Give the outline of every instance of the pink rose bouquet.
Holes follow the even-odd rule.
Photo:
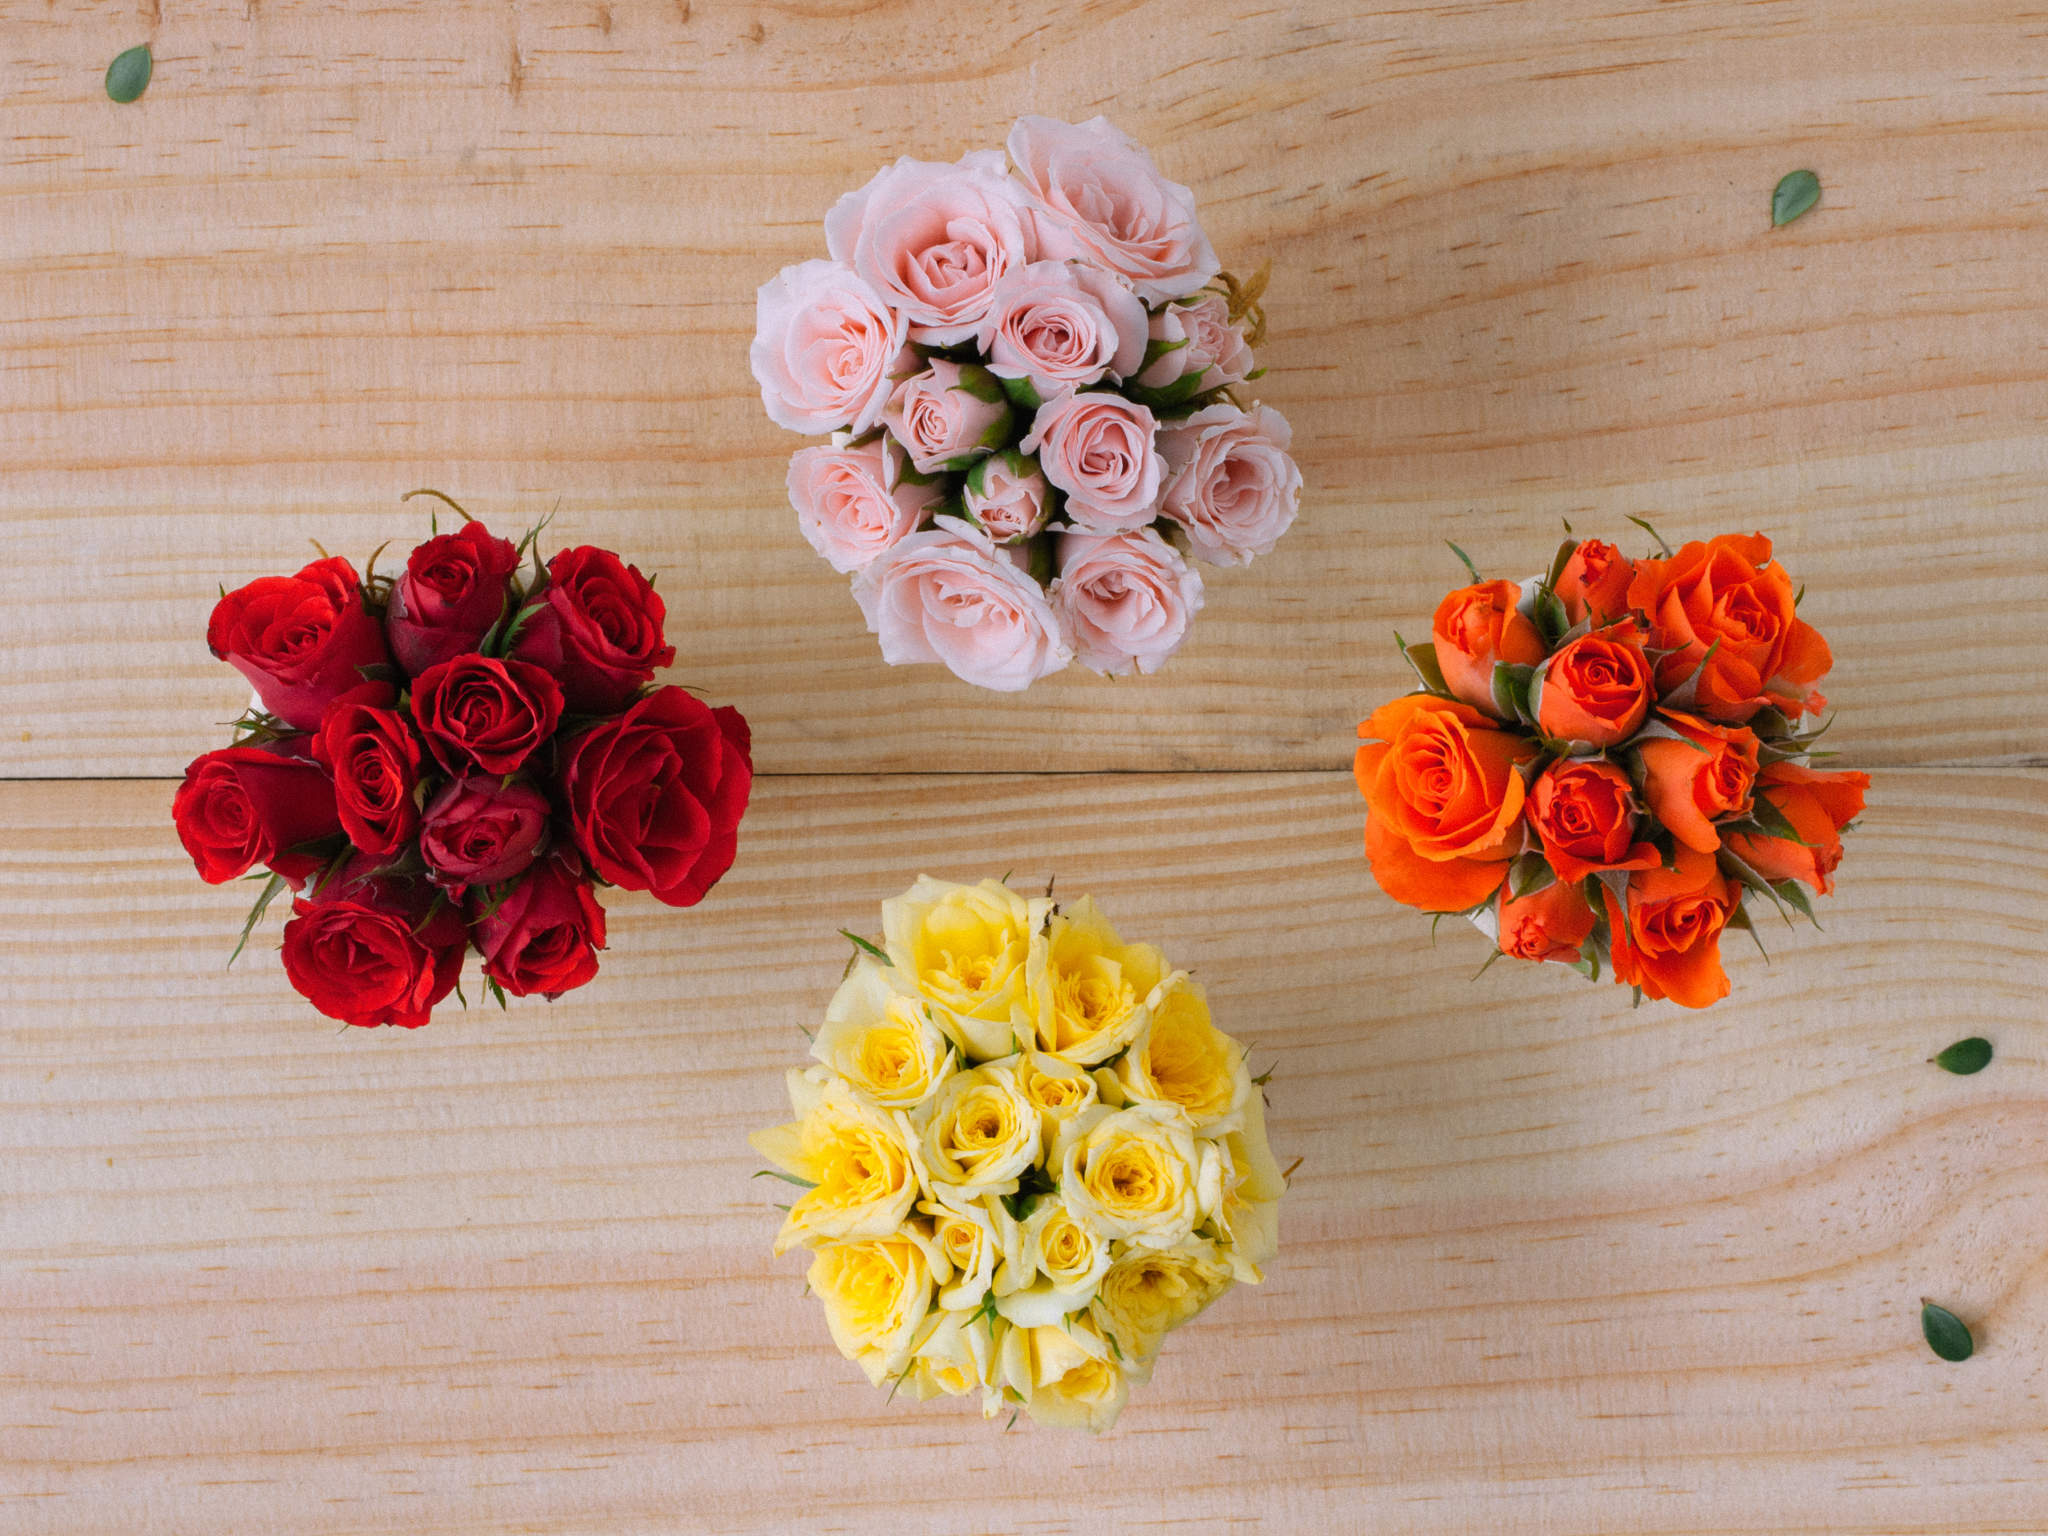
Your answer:
[[[1205,592],[1191,559],[1234,566],[1270,551],[1298,513],[1301,483],[1285,418],[1237,393],[1259,374],[1251,350],[1263,337],[1262,276],[1243,283],[1222,271],[1185,187],[1164,179],[1147,151],[1100,117],[1078,125],[1027,115],[1009,133],[1009,157],[983,149],[950,164],[901,159],[840,200],[824,220],[830,260],[792,265],[760,289],[751,363],[769,418],[794,431],[832,436],[793,455],[787,485],[805,539],[845,575],[888,663],[938,662],[976,686],[1015,692],[1074,661],[1106,675],[1155,672],[1184,641]]]

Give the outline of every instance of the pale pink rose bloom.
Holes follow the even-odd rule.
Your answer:
[[[968,338],[986,310],[994,287],[1008,271],[1034,260],[1035,248],[1022,189],[1007,175],[1000,151],[974,151],[952,165],[903,158],[876,174],[862,189],[844,195],[825,218],[827,245],[834,259],[850,264],[908,323],[911,340],[947,347]]]
[[[1108,373],[1123,378],[1141,365],[1148,340],[1148,319],[1144,304],[1111,273],[1068,262],[1036,262],[1011,271],[996,288],[991,304],[975,334],[976,347],[988,358],[990,370],[1002,378],[1028,378],[1041,399],[1100,380]]]
[[[1039,255],[1048,259],[1077,258],[1120,274],[1148,304],[1183,297],[1205,286],[1221,267],[1196,217],[1193,193],[1161,176],[1148,151],[1099,116],[1079,125],[1029,114],[1016,120],[1007,145],[1034,205]]]
[[[997,544],[1014,544],[1040,531],[1051,511],[1052,492],[1035,459],[1010,450],[982,459],[967,474],[963,488],[963,501],[969,513]]]
[[[966,467],[958,462],[1000,446],[1011,430],[1013,414],[999,383],[985,370],[933,357],[924,370],[901,382],[884,413],[884,422],[920,473],[929,474],[943,469]]]
[[[757,291],[757,332],[750,348],[750,363],[769,418],[787,429],[811,434],[849,428],[859,434],[877,425],[894,386],[894,375],[915,360],[905,349],[905,326],[870,285],[839,263],[814,260],[788,267]]]
[[[870,630],[878,636],[884,660],[892,666],[937,661],[968,683],[998,691],[1017,691],[1067,665],[1073,659],[1041,587],[1007,551],[996,549],[984,535],[960,519],[940,516],[933,529],[915,533],[900,541],[854,579],[853,590]]]
[[[1269,552],[1297,515],[1301,485],[1300,471],[1288,452],[1292,430],[1279,412],[1258,404],[1250,413],[1220,402],[1194,413],[1161,434],[1161,447],[1170,471],[1162,511],[1183,529],[1195,555],[1218,565],[1246,564],[1255,556]]]
[[[1045,478],[1067,494],[1066,515],[1078,526],[1105,532],[1145,527],[1158,514],[1165,464],[1156,446],[1158,424],[1151,410],[1116,394],[1097,391],[1060,395],[1042,405],[1034,416],[1030,433],[1019,445],[1024,452],[1037,452]]]
[[[1190,375],[1199,375],[1199,383],[1186,389],[1189,396],[1242,382],[1254,368],[1253,354],[1240,327],[1230,321],[1226,299],[1212,293],[1191,304],[1169,304],[1150,317],[1149,340],[1169,347],[1134,382],[1147,389],[1163,389]]]
[[[879,437],[859,446],[814,446],[793,454],[788,471],[788,491],[804,537],[836,570],[847,574],[864,568],[887,549],[917,529],[928,508],[943,497],[943,485],[936,481],[919,484],[901,478],[902,452],[889,438]]]
[[[1073,645],[1077,662],[1100,672],[1116,676],[1132,669],[1151,674],[1179,647],[1203,601],[1203,579],[1170,544],[1149,528],[1133,532],[1106,534],[1079,532],[1062,535],[1058,541],[1059,574],[1048,591],[1049,600]]]

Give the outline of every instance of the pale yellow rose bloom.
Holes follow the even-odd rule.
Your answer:
[[[1262,1279],[1262,1269],[1278,1252],[1278,1202],[1287,1184],[1267,1141],[1262,1094],[1254,1092],[1246,1102],[1242,1128],[1221,1138],[1231,1175],[1217,1214],[1216,1225],[1225,1238],[1224,1250],[1238,1279],[1254,1283]]]
[[[1109,1344],[1089,1318],[1076,1317],[1066,1326],[1010,1327],[1002,1338],[1000,1360],[1003,1385],[1022,1398],[1033,1421],[1064,1427],[1081,1427],[1098,1434],[1112,1426],[1128,1397],[1128,1382]]]
[[[920,1402],[939,1395],[960,1396],[979,1390],[984,1394],[984,1415],[994,1414],[1000,1390],[995,1378],[996,1360],[995,1325],[968,1312],[941,1310],[932,1312],[918,1328],[901,1391]]]
[[[1133,1249],[1108,1269],[1099,1286],[1091,1308],[1105,1335],[1117,1342],[1126,1374],[1136,1381],[1149,1380],[1152,1363],[1166,1334],[1198,1314],[1233,1284],[1232,1267],[1215,1246],[1200,1239],[1192,1239],[1178,1247],[1164,1251]]]
[[[812,1055],[885,1108],[910,1109],[931,1096],[952,1069],[952,1045],[919,1001],[894,989],[880,964],[863,955],[834,994],[812,1046]]]
[[[1111,1263],[1113,1244],[1081,1221],[1056,1197],[1041,1198],[1021,1224],[1021,1262],[1018,1272],[1028,1282],[1021,1288],[998,1293],[996,1304],[1001,1315],[1014,1324],[1027,1327],[1050,1325],[1087,1305]]]
[[[1099,1101],[1101,1089],[1094,1074],[1060,1058],[1038,1051],[1026,1051],[1002,1064],[1011,1065],[1019,1088],[1040,1112],[1042,1127],[1042,1149],[1048,1153],[1060,1125]]]
[[[827,1239],[880,1237],[897,1230],[924,1188],[915,1133],[903,1113],[875,1106],[821,1066],[789,1074],[789,1093],[799,1120],[752,1134],[749,1143],[776,1167],[812,1185],[795,1200],[773,1245],[777,1256],[799,1244]]]
[[[1018,1086],[1013,1071],[992,1064],[956,1073],[942,1085],[928,1106],[922,1132],[923,1160],[937,1198],[955,1205],[993,1195],[1015,1193],[1021,1173],[1038,1159],[1041,1141],[1039,1112]]]
[[[1144,1027],[1170,970],[1161,951],[1147,944],[1125,944],[1089,897],[1084,897],[1056,915],[1047,900],[1031,901],[1031,946],[1028,966],[1030,999],[1037,1046],[1080,1066],[1094,1066],[1126,1048]]]
[[[947,1265],[937,1303],[944,1309],[974,1311],[987,1294],[1021,1265],[1022,1237],[1018,1226],[998,1199],[992,1198],[950,1205],[927,1200],[917,1208],[931,1219],[933,1247]]]
[[[931,1305],[934,1278],[925,1239],[911,1227],[889,1236],[855,1241],[829,1241],[817,1249],[808,1273],[809,1288],[822,1302],[833,1339],[843,1355],[858,1364],[875,1386],[901,1373],[910,1361],[915,1336]]]
[[[1214,1215],[1222,1200],[1222,1161],[1216,1141],[1196,1138],[1184,1112],[1173,1106],[1140,1104],[1116,1111],[1101,1105],[1076,1117],[1063,1128],[1057,1148],[1060,1197],[1077,1218],[1104,1236],[1155,1249],[1172,1248]]]
[[[1028,1035],[1032,1023],[1026,1005],[1026,964],[1030,943],[1029,908],[1024,898],[992,879],[968,886],[921,876],[906,894],[882,903],[885,946],[901,987],[931,1003],[936,1021],[972,1061],[984,1061],[1013,1053],[1019,1034]]]
[[[1214,1026],[1204,993],[1196,983],[1182,979],[1171,982],[1150,1013],[1150,1020],[1115,1067],[1128,1101],[1173,1104],[1185,1111],[1198,1131],[1214,1136],[1237,1128],[1253,1088],[1241,1046]]]

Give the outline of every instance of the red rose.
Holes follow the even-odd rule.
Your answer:
[[[329,709],[312,743],[313,756],[332,774],[334,799],[350,840],[361,853],[383,856],[395,852],[411,840],[420,822],[414,795],[420,768],[419,746],[404,717],[391,710],[343,702]]]
[[[533,752],[552,735],[563,709],[563,692],[543,667],[467,653],[431,668],[414,680],[411,704],[415,720],[433,755],[452,775],[475,769],[498,776],[516,772]]]
[[[283,961],[290,983],[322,1014],[359,1027],[388,1023],[412,1029],[429,1022],[432,1007],[455,989],[467,942],[467,930],[460,913],[423,880],[361,876],[357,862],[320,885],[313,895],[296,900],[283,934]]]
[[[327,704],[341,698],[382,705],[396,697],[390,682],[365,676],[365,670],[390,664],[382,629],[365,607],[357,574],[346,559],[328,558],[310,564],[293,577],[264,577],[222,597],[212,611],[207,640],[214,656],[228,661],[251,682],[266,709],[299,731],[317,729]]]
[[[1574,625],[1592,615],[1596,625],[1625,617],[1629,611],[1628,594],[1634,571],[1633,563],[1614,546],[1596,539],[1581,541],[1559,575],[1554,589]]]
[[[736,849],[736,833],[751,787],[750,734],[744,718],[733,708],[712,709],[679,688],[665,687],[635,703],[625,713],[582,732],[566,749],[560,774],[575,839],[602,878],[625,889],[649,891],[669,905],[693,906],[731,865]]]
[[[503,617],[508,599],[508,582],[521,560],[512,542],[491,535],[482,523],[471,521],[455,533],[436,537],[416,547],[408,559],[405,575],[394,584],[385,629],[394,656],[407,673],[416,675],[456,656],[476,650],[484,635]]]
[[[511,654],[546,667],[559,681],[570,711],[580,714],[601,714],[622,710],[637,690],[674,659],[674,648],[664,642],[665,604],[636,567],[627,566],[609,551],[587,546],[562,550],[548,562],[549,585],[524,609],[525,621]]]
[[[550,1000],[593,979],[599,968],[595,952],[605,947],[605,916],[589,885],[569,859],[558,854],[535,865],[503,901],[476,921],[473,938],[484,957],[484,972],[513,996],[544,993]]]
[[[530,781],[516,780],[508,784],[494,778],[464,777],[448,782],[428,803],[420,829],[420,850],[433,878],[450,889],[497,884],[525,872],[546,845],[551,808],[547,797]]]
[[[291,850],[342,834],[332,785],[318,766],[281,744],[272,746],[238,746],[207,752],[189,765],[174,798],[172,813],[177,833],[204,881],[225,884],[263,863],[296,885],[327,861],[324,856]]]

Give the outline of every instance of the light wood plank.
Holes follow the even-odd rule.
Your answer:
[[[694,913],[619,899],[603,976],[559,1005],[448,1013],[420,1034],[336,1032],[292,999],[268,947],[223,975],[241,893],[198,885],[169,832],[167,784],[0,785],[0,1530],[28,1533],[785,1531],[912,1531],[1108,1529],[1829,1533],[2038,1531],[2048,1269],[2048,1070],[2038,1033],[2048,922],[2048,775],[1905,771],[1881,775],[1820,933],[1780,934],[1775,965],[1735,955],[1735,999],[1703,1016],[1503,965],[1468,985],[1484,942],[1427,926],[1374,893],[1356,848],[1360,808],[1345,774],[766,780],[733,873]],[[872,928],[874,903],[922,870],[965,878],[1014,866],[1020,885],[1053,874],[1203,973],[1223,1021],[1272,1066],[1272,1137],[1283,1159],[1303,1155],[1273,1272],[1173,1339],[1156,1378],[1104,1441],[987,1425],[958,1405],[888,1405],[832,1349],[792,1261],[768,1257],[776,1216],[743,1134],[779,1116],[780,1080],[838,973],[837,927]],[[1920,1296],[1940,1297],[1978,1326],[1978,1357],[1945,1366],[1918,1339]],[[1986,1073],[1953,1079],[1924,1058],[1970,1031],[1998,1044]]]

